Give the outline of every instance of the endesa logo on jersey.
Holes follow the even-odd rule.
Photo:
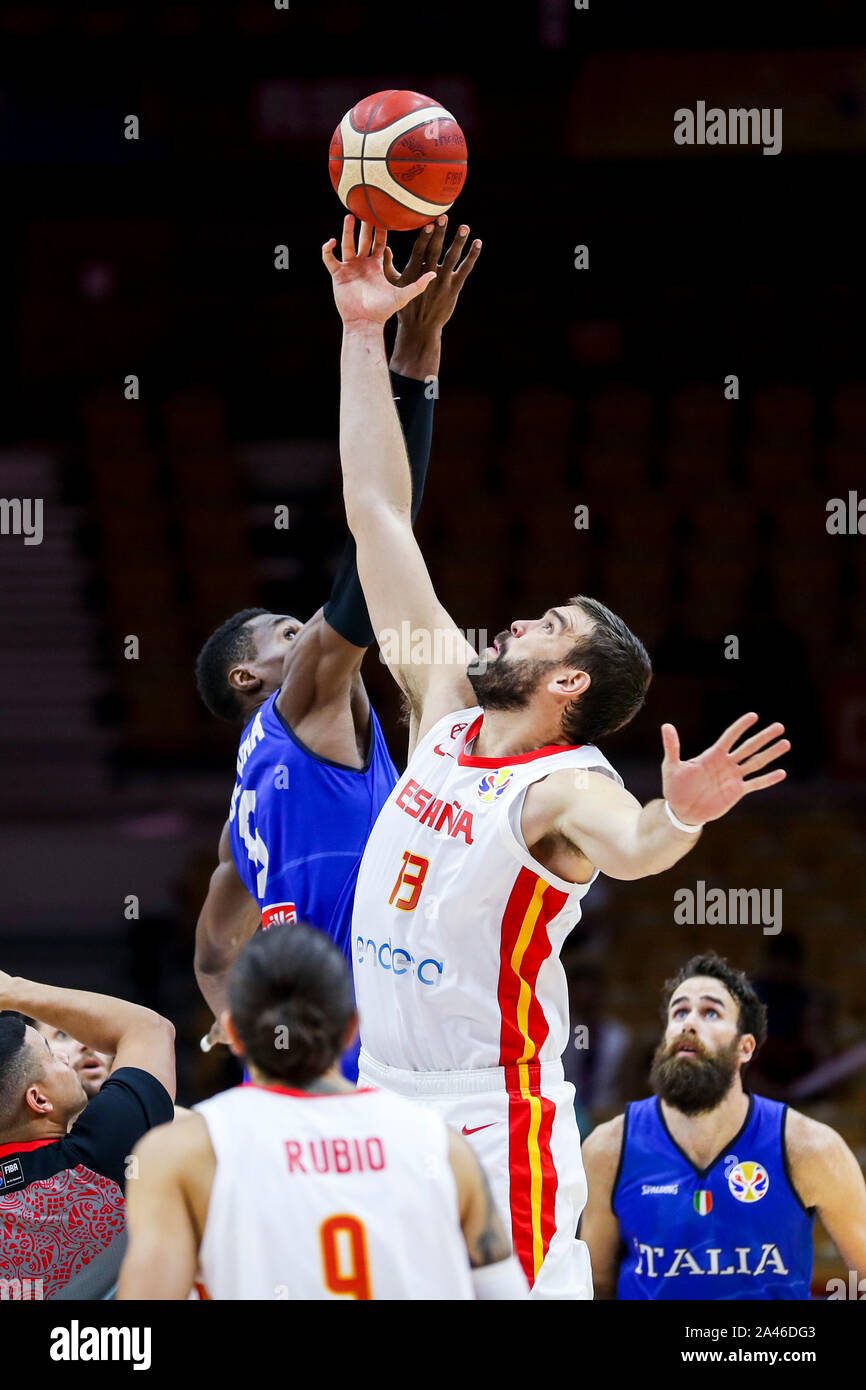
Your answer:
[[[298,919],[295,902],[286,902],[265,906],[262,911],[262,928],[266,930],[275,925],[297,923]]]
[[[444,967],[442,962],[433,958],[426,958],[417,963],[414,956],[403,948],[393,944],[390,938],[381,944],[358,936],[355,942],[355,959],[357,965],[368,965],[390,971],[396,976],[415,975],[422,985],[434,986],[440,982]]]
[[[765,1196],[769,1187],[769,1176],[765,1168],[759,1163],[751,1161],[746,1161],[735,1164],[728,1176],[728,1183],[731,1193],[738,1201],[750,1203],[757,1201]]]
[[[485,803],[492,803],[504,792],[514,776],[513,771],[508,769],[500,769],[483,777],[478,784],[476,789],[479,799]]]

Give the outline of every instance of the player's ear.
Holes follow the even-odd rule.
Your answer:
[[[591,679],[587,671],[573,670],[562,676],[553,676],[548,686],[548,690],[552,693],[572,699],[583,694],[590,687]]]
[[[248,667],[238,666],[230,669],[228,673],[228,682],[231,688],[241,694],[247,694],[254,693],[261,685],[261,677],[254,674]]]
[[[756,1039],[751,1033],[741,1035],[739,1042],[740,1060],[744,1063],[750,1061],[756,1050]]]
[[[45,1117],[51,1114],[54,1109],[53,1103],[43,1089],[38,1083],[31,1083],[25,1092],[25,1103],[32,1116]]]

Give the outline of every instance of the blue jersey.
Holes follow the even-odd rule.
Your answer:
[[[243,732],[237,760],[237,778],[228,818],[233,860],[244,885],[261,906],[263,927],[282,921],[303,921],[324,931],[349,959],[351,918],[356,880],[362,855],[378,813],[396,784],[397,775],[375,713],[371,710],[371,738],[366,765],[358,771],[316,755],[297,739],[276,708],[277,692],[262,705]]]
[[[758,1096],[751,1096],[743,1128],[707,1168],[698,1170],[670,1135],[656,1096],[627,1106],[623,1144],[612,1200],[625,1247],[617,1287],[618,1299],[731,1300],[809,1299],[813,1252],[812,1229],[814,1213],[804,1207],[790,1180],[784,1141],[786,1105]]]

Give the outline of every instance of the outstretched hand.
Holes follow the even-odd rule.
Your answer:
[[[355,217],[348,214],[344,219],[341,248],[342,262],[334,256],[335,238],[329,239],[322,248],[322,258],[332,278],[335,301],[344,325],[357,324],[383,325],[390,317],[423,292],[436,277],[434,269],[423,273],[409,283],[393,284],[384,273],[384,255],[387,239],[386,232],[365,222],[361,223],[356,251],[354,241]]]
[[[443,214],[419,231],[404,271],[398,272],[394,264],[391,248],[386,245],[384,255],[384,273],[390,284],[400,288],[413,284],[424,272],[436,271],[436,277],[425,294],[416,297],[404,306],[399,315],[401,327],[420,334],[440,330],[451,318],[460,293],[480,254],[482,243],[476,238],[461,262],[460,258],[467,245],[470,229],[465,223],[460,225],[444,257],[442,252],[448,221],[447,215]]]
[[[785,731],[782,723],[775,723],[753,735],[737,747],[733,747],[744,733],[758,721],[758,714],[748,713],[736,720],[711,747],[695,758],[681,762],[679,737],[673,724],[664,724],[661,729],[665,755],[662,767],[663,792],[674,814],[687,825],[698,825],[720,818],[747,794],[775,785],[785,779],[786,771],[780,769],[745,780],[791,749],[790,741],[777,737]]]

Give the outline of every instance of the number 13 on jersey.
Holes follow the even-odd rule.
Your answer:
[[[388,900],[389,904],[400,910],[408,912],[414,911],[417,906],[429,868],[429,860],[407,850],[403,851],[401,868]],[[408,895],[403,897],[405,891]]]

